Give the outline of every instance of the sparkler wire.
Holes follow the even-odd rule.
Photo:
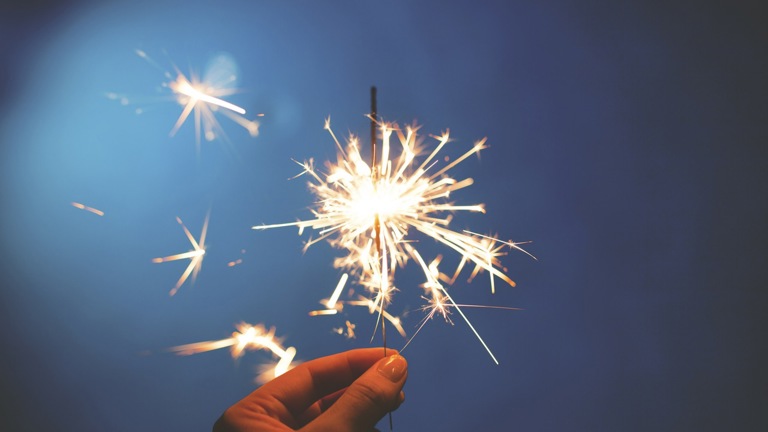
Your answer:
[[[384,284],[388,282],[385,273],[387,268],[386,251],[382,251],[380,239],[381,234],[379,213],[375,214],[374,228],[376,248],[376,253],[381,256],[381,262],[382,276],[380,280],[381,305],[380,320],[382,325],[382,336],[384,353],[384,357],[387,357],[386,319],[381,319],[381,316],[384,312],[386,296],[384,294]],[[372,170],[371,174],[373,179],[374,193],[378,180],[378,169],[376,163],[376,132],[377,126],[376,122],[377,114],[377,88],[373,85],[370,90],[371,96],[370,132],[371,138],[371,164]],[[390,431],[394,430],[393,429],[392,411],[388,412]],[[386,160],[383,156],[381,160]]]

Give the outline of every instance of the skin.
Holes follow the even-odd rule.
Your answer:
[[[407,362],[393,350],[388,350],[388,356],[383,358],[383,348],[367,348],[348,351],[316,359],[300,365],[267,383],[226,410],[214,426],[213,432],[270,431],[285,431],[300,430],[306,432],[331,430],[341,432],[371,431],[379,420],[388,413],[398,408],[404,399],[403,387],[407,378]]]

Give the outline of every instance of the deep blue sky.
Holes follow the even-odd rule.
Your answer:
[[[457,301],[519,307],[525,311],[468,310],[468,314],[501,361],[496,367],[462,323],[431,322],[404,353],[411,363],[406,402],[394,415],[395,430],[647,431],[768,429],[768,380],[766,340],[768,293],[768,204],[766,200],[768,125],[766,12],[750,4],[725,6],[602,2],[551,2],[534,6],[513,2],[291,2],[277,1],[60,3],[38,1],[23,7],[3,6],[1,15],[0,194],[2,277],[0,327],[3,429],[13,430],[208,430],[220,412],[253,389],[254,367],[268,356],[250,352],[237,364],[224,351],[179,358],[162,351],[169,346],[226,337],[239,320],[273,326],[304,360],[368,344],[373,319],[353,313],[360,337],[350,342],[330,332],[339,319],[306,315],[331,290],[340,274],[330,264],[339,252],[322,243],[301,254],[302,240],[293,229],[254,232],[250,226],[306,218],[312,200],[303,180],[287,181],[300,170],[290,159],[334,159],[334,145],[321,126],[330,114],[337,133],[367,133],[368,86],[379,87],[379,111],[386,119],[421,123],[426,134],[452,129],[452,157],[486,135],[491,148],[456,168],[456,177],[473,176],[476,185],[455,195],[457,202],[485,202],[487,215],[457,215],[453,226],[533,242],[527,247],[539,260],[514,252],[503,261],[519,285],[490,294],[485,278],[453,287]],[[171,139],[167,134],[181,108],[173,103],[155,103],[162,73],[133,54],[138,47],[162,63],[200,71],[216,53],[227,52],[239,63],[243,92],[230,98],[253,113],[264,112],[261,135],[253,140],[225,118],[222,122],[239,156],[231,157],[218,143],[205,143],[198,160],[190,123]],[[185,263],[152,264],[149,259],[185,250],[189,246],[174,219],[179,215],[196,235],[211,207],[207,257],[197,283],[167,297]],[[419,273],[411,268],[397,274],[402,293],[390,310],[398,314],[418,308]],[[107,91],[143,98],[141,105],[125,107],[103,97]],[[105,210],[103,218],[70,207],[71,200]],[[405,328],[413,332],[421,313],[411,311]],[[446,253],[424,241],[425,255]],[[225,264],[239,257],[244,264],[230,269]]]

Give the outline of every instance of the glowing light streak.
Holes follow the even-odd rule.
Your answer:
[[[332,295],[326,304],[328,309],[334,309],[335,305],[338,300],[342,290],[346,283],[348,279],[348,274],[344,273],[340,279]]]
[[[402,326],[401,321],[399,317],[394,316],[384,309],[382,308],[381,303],[361,296],[356,300],[348,300],[343,303],[355,306],[363,306],[368,308],[370,313],[378,312],[380,315],[394,326],[402,337],[406,337],[406,333]]]
[[[76,208],[84,210],[90,212],[99,216],[104,216],[104,212],[95,208],[83,205],[83,204],[75,202],[71,202],[71,205],[75,207]]]
[[[293,347],[284,348],[281,341],[275,337],[275,328],[266,329],[263,325],[252,325],[245,323],[241,323],[236,326],[237,331],[233,332],[231,337],[219,340],[193,343],[169,348],[168,350],[179,355],[190,355],[225,348],[230,348],[231,354],[234,359],[238,359],[248,350],[263,350],[270,351],[278,360],[274,366],[267,366],[257,378],[258,382],[265,382],[283,374],[297,364],[293,361],[297,350]]]

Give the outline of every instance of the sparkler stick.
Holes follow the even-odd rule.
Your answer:
[[[377,90],[375,86],[371,86],[371,106],[370,123],[372,180],[375,189],[378,181],[378,171],[376,161],[376,144],[377,140],[376,133],[377,103]],[[387,354],[386,320],[381,319],[385,311],[386,286],[387,278],[381,276],[379,289],[381,300],[381,304],[378,318],[382,325],[382,336],[384,355],[385,358]],[[377,212],[374,216],[374,235],[376,246],[376,256],[381,255],[381,266],[382,272],[386,272],[387,265],[386,260],[386,251],[381,249],[381,242],[380,217]],[[388,412],[390,431],[393,429],[392,412]],[[386,160],[386,156],[382,156],[382,161]]]
[[[265,368],[256,380],[263,383],[281,375],[296,365],[293,361],[297,350],[293,347],[283,348],[281,341],[275,338],[275,328],[266,329],[262,324],[252,325],[240,322],[237,326],[237,331],[233,332],[231,337],[226,339],[188,344],[169,348],[168,350],[179,355],[190,355],[225,348],[230,347],[232,357],[236,359],[240,358],[246,350],[266,350],[271,352],[278,360],[274,367]]]
[[[205,254],[205,241],[210,214],[210,210],[206,216],[200,237],[199,244],[195,239],[183,223],[179,217],[175,218],[182,227],[194,250],[188,252],[162,257],[152,259],[152,263],[160,263],[184,259],[190,259],[190,263],[169,293],[172,297],[184,283],[191,274],[193,284],[201,268],[203,259]]]
[[[371,98],[370,130],[371,146],[371,174],[374,187],[374,195],[378,179],[378,172],[376,160],[376,146],[377,142],[376,131],[377,105],[377,90],[375,86],[370,88]],[[374,213],[374,229],[373,233],[376,246],[376,259],[380,255],[382,272],[386,272],[386,251],[381,250],[381,242],[380,217],[378,213]],[[386,296],[386,278],[381,276],[379,289],[381,300],[381,310],[379,318],[382,324],[382,337],[384,353],[385,358],[387,354],[386,321],[381,320],[381,315],[384,311],[384,303]],[[390,414],[390,430],[391,428],[391,412]]]

